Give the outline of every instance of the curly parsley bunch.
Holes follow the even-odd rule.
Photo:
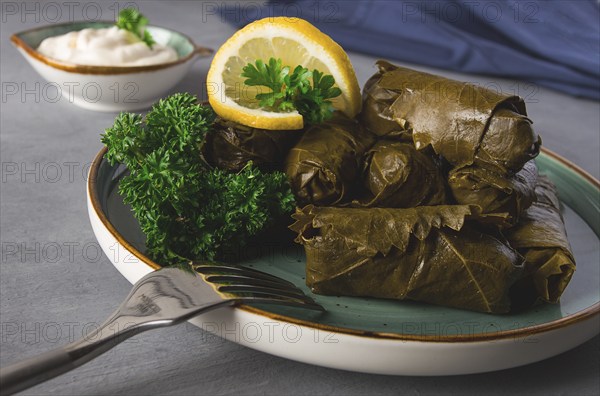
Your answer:
[[[225,252],[241,247],[281,216],[292,211],[294,207],[294,199],[285,175],[281,172],[264,173],[250,163],[238,173],[232,173],[219,169],[213,169],[204,161],[201,151],[205,136],[214,121],[215,115],[210,107],[199,105],[195,96],[185,93],[179,93],[159,101],[145,117],[137,114],[123,113],[117,117],[112,127],[107,129],[101,139],[108,149],[106,157],[111,164],[124,163],[131,172],[120,181],[119,191],[125,202],[130,205],[147,239],[148,254],[163,265],[178,265],[191,259],[219,259]]]

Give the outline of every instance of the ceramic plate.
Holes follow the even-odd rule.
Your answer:
[[[546,304],[518,314],[492,315],[417,303],[365,298],[312,296],[327,309],[326,313],[269,305],[219,309],[199,316],[190,322],[209,332],[258,350],[303,362],[341,369],[372,373],[402,375],[455,375],[498,370],[535,362],[564,352],[588,340],[600,332],[600,266],[599,262],[600,204],[600,185],[598,181],[567,161],[546,150],[536,159],[540,170],[554,181],[565,206],[564,213],[567,229],[577,263],[577,271],[558,305]],[[118,182],[126,169],[110,166],[104,159],[102,150],[93,163],[88,184],[88,204],[91,223],[101,246],[119,271],[132,283],[160,266],[144,255],[144,239],[134,218],[117,193]],[[310,293],[304,285],[304,255],[299,247],[274,245],[256,247],[243,264],[289,280]]]

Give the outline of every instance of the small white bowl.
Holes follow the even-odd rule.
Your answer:
[[[113,26],[113,22],[73,22],[36,28],[11,35],[11,41],[37,72],[49,82],[57,87],[70,102],[87,109],[98,111],[114,112],[146,109],[163,96],[184,77],[196,59],[212,54],[213,50],[198,46],[188,37],[178,32],[161,27],[151,26],[146,27],[157,43],[174,48],[179,57],[176,61],[156,65],[123,67],[78,65],[50,58],[37,51],[39,44],[46,38],[64,34],[86,28],[103,28]]]

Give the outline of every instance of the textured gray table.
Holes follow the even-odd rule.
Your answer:
[[[129,291],[130,286],[99,250],[88,222],[85,198],[85,170],[100,147],[99,134],[112,122],[114,115],[81,110],[63,99],[53,104],[45,81],[40,78],[10,44],[8,39],[12,33],[59,20],[95,18],[100,9],[103,19],[113,19],[115,2],[103,3],[64,2],[44,3],[3,2],[0,48],[2,90],[1,115],[1,241],[0,364],[4,365],[63,344],[105,318]],[[157,330],[134,338],[85,366],[30,390],[25,394],[144,394],[409,394],[564,394],[576,395],[600,393],[598,352],[600,344],[598,337],[573,350],[543,362],[500,372],[458,377],[390,377],[352,373],[302,364],[267,355],[212,336],[188,324],[171,329]],[[449,76],[482,83],[494,83],[511,93],[519,88],[521,95],[528,96],[528,110],[544,140],[544,145],[567,157],[596,177],[600,176],[599,159],[600,108],[597,102],[577,99],[544,89],[534,91],[525,84],[483,77],[440,72]],[[143,1],[138,4],[153,23],[178,29],[202,44],[216,48],[233,33],[232,29],[197,3],[187,2],[165,4]],[[202,59],[175,90],[204,94],[204,77],[209,63]],[[374,72],[373,57],[351,54],[361,85]]]

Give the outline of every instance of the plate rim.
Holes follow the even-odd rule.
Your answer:
[[[586,308],[573,314],[545,323],[521,328],[490,333],[453,335],[418,335],[362,330],[336,326],[296,318],[271,312],[255,307],[244,304],[237,305],[233,308],[274,320],[307,327],[319,330],[373,339],[383,339],[405,341],[416,341],[428,343],[453,343],[457,342],[466,343],[501,340],[509,338],[515,339],[551,331],[586,321],[600,315],[600,300]],[[103,147],[96,155],[90,167],[87,186],[87,193],[93,209],[103,225],[116,240],[144,264],[152,270],[158,270],[162,267],[128,242],[116,229],[109,220],[102,209],[96,186],[96,182],[98,171],[108,147]],[[600,191],[600,181],[580,167],[556,153],[542,146],[542,153],[578,174]]]

